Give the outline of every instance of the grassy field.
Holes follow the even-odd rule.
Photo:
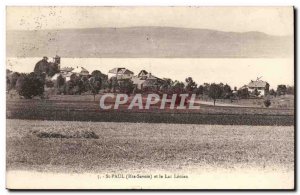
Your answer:
[[[236,126],[212,125],[137,123],[82,122],[50,121],[16,120],[7,119],[7,170],[28,170],[59,172],[101,172],[106,171],[156,169],[171,170],[185,169],[191,166],[200,168],[205,167],[233,169],[237,167],[259,167],[263,169],[268,168],[283,167],[292,171],[294,163],[294,126]]]
[[[264,108],[264,102],[265,98],[255,98],[251,99],[239,99],[231,101],[230,99],[219,99],[215,102],[217,103],[224,104],[236,105],[240,106],[249,107]],[[293,109],[294,107],[294,95],[281,95],[283,96],[278,96],[276,97],[272,96],[268,96],[269,101],[270,99],[271,104],[269,108],[288,109]],[[212,102],[214,101],[207,98],[202,98],[200,99],[205,101]]]
[[[7,118],[12,119],[48,120],[81,121],[121,122],[136,122],[159,123],[170,123],[193,124],[209,124],[232,125],[280,125],[287,126],[294,125],[294,109],[263,108],[241,107],[220,107],[216,106],[200,105],[200,110],[169,110],[171,109],[160,110],[159,107],[155,106],[148,110],[139,110],[137,109],[129,110],[122,106],[117,110],[100,110],[98,101],[76,101],[64,99],[58,100],[26,100],[22,99],[16,100],[7,99]]]

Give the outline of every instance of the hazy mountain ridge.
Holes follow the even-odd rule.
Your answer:
[[[106,58],[128,58],[132,57],[143,58],[162,58],[166,57],[177,58],[236,58],[285,57],[289,57],[293,56],[293,36],[274,36],[259,32],[246,32],[242,33],[234,32],[225,32],[206,29],[195,29],[168,27],[129,27],[127,28],[101,28],[79,29],[44,30],[36,31],[7,31],[7,57],[28,57],[53,56],[57,54],[63,57],[83,57]]]

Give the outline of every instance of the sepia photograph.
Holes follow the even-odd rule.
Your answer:
[[[6,188],[11,190],[24,189],[88,189],[113,190],[295,190],[295,105],[294,6],[241,7],[153,6],[147,7],[135,6],[6,6]]]

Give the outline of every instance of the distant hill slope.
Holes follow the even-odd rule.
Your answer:
[[[115,58],[122,57],[126,58],[135,57],[156,58],[154,57],[203,58],[236,58],[247,57],[251,58],[266,57],[287,57],[293,55],[293,36],[273,36],[258,32],[248,32],[244,33],[226,32],[203,29],[195,29],[164,27],[130,27],[128,28],[109,28],[75,29],[45,30],[37,31],[7,31],[7,57],[28,57],[53,56],[57,54],[63,57],[76,57]]]

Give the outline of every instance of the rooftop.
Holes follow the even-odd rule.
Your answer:
[[[109,69],[109,73],[116,74],[135,74],[133,72],[125,68],[115,68],[110,70]]]
[[[266,87],[267,84],[268,86],[268,83],[264,81],[260,80],[255,80],[257,81],[251,81],[248,85],[248,87]]]

